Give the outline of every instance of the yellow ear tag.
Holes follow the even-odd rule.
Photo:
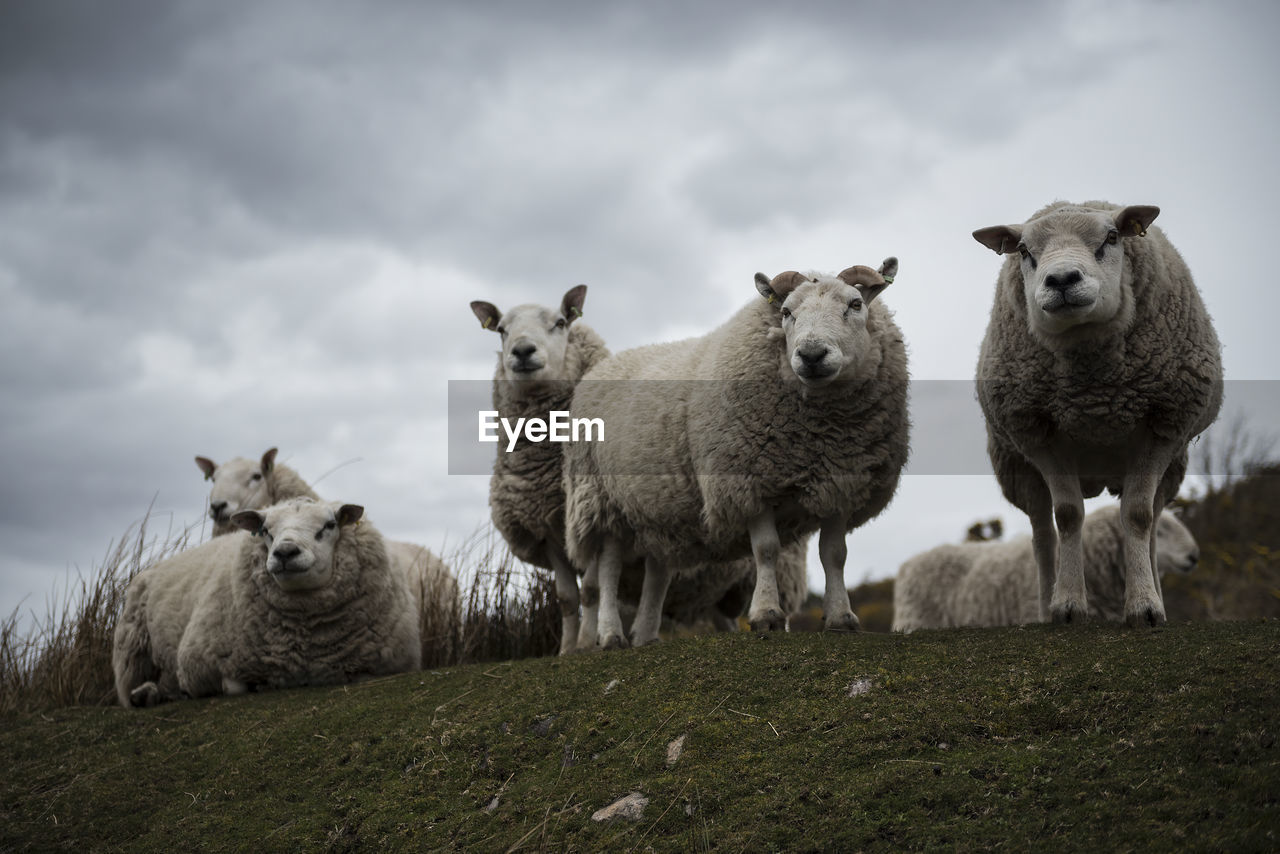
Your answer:
[[[768,304],[772,305],[775,301],[775,295],[771,292],[767,299],[768,303]]]
[[[487,330],[492,322],[492,318],[487,317],[482,324],[482,328]]]
[[[571,310],[575,318],[583,316],[582,310],[576,306],[572,306]]]
[[[1146,235],[1146,230],[1142,228],[1141,224],[1136,221],[1133,223],[1134,227],[1134,231],[1135,235],[1145,237]]]
[[[891,284],[895,281],[893,276],[882,276],[886,284],[886,285]]]

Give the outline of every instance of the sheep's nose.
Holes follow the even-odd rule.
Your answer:
[[[821,363],[828,355],[829,349],[826,345],[817,343],[811,343],[800,346],[797,350],[797,354],[807,366],[815,366]]]
[[[301,553],[300,547],[296,544],[292,542],[284,542],[277,545],[274,551],[275,557],[282,562],[287,562]]]
[[[210,508],[211,515],[216,518],[221,516],[228,505],[228,501],[219,501],[211,503]]]
[[[1046,286],[1054,290],[1063,291],[1083,280],[1083,274],[1078,270],[1073,269],[1048,275],[1045,280]]]
[[[1193,569],[1198,563],[1199,555],[1198,551],[1190,553],[1188,560],[1188,568]]]
[[[525,361],[536,352],[537,348],[535,344],[528,342],[521,342],[512,347],[512,355],[521,361]]]

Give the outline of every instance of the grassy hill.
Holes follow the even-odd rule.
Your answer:
[[[1182,623],[1145,633],[1104,626],[927,632],[910,635],[741,634],[681,639],[642,650],[439,669],[350,686],[175,703],[149,711],[76,706],[0,719],[0,850],[570,850],[747,850],[996,848],[1276,850],[1280,844],[1280,621]],[[640,820],[593,821],[593,813],[632,791],[649,799]],[[669,745],[683,735],[683,752],[669,763]]]

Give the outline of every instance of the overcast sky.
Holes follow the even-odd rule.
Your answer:
[[[446,473],[446,382],[490,377],[498,338],[478,328],[468,302],[555,304],[570,285],[588,283],[585,317],[615,350],[709,331],[755,295],[752,274],[902,261],[898,280],[883,295],[908,340],[913,377],[953,381],[954,415],[918,417],[917,443],[952,433],[982,439],[970,385],[1000,260],[969,237],[976,227],[1020,220],[1055,198],[1160,205],[1160,224],[1186,257],[1218,326],[1229,380],[1277,380],[1274,326],[1280,299],[1268,261],[1276,227],[1280,6],[1270,2],[855,3],[189,2],[14,0],[0,11],[0,617],[23,601],[40,613],[53,586],[93,566],[154,500],[152,528],[199,521],[208,492],[192,457],[257,456],[270,447],[307,478],[326,496],[364,504],[383,532],[448,550],[487,520],[487,478]],[[996,515],[1025,530],[1025,518],[1003,502],[989,472],[912,475],[883,517],[849,536],[848,582],[891,574],[910,553],[960,537],[971,521]],[[1273,401],[1269,383],[1241,383],[1257,401]],[[912,471],[931,468],[929,453],[918,453]]]

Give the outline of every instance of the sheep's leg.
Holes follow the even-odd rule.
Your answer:
[[[581,652],[594,650],[597,645],[600,592],[599,587],[599,561],[597,557],[587,568],[581,583],[580,599],[582,607],[582,614],[577,641],[576,651]]]
[[[1088,612],[1083,567],[1082,523],[1084,515],[1083,499],[1078,475],[1045,471],[1046,467],[1038,466],[1048,486],[1059,538],[1058,566],[1049,607],[1050,616],[1055,623],[1082,623],[1088,618]]]
[[[1032,530],[1032,543],[1038,570],[1039,588],[1039,612],[1041,622],[1049,622],[1051,618],[1050,608],[1057,572],[1058,538],[1054,523],[1051,503],[1047,502],[1041,512],[1029,514]]]
[[[645,563],[645,575],[638,610],[632,627],[631,642],[634,647],[649,645],[658,642],[663,605],[670,578],[670,571],[664,563],[648,556]]]
[[[784,630],[786,621],[780,605],[776,574],[776,566],[780,550],[780,546],[773,510],[769,509],[750,522],[749,533],[756,569],[756,582],[748,615],[749,624],[754,631]]]
[[[1159,483],[1171,457],[1163,446],[1145,449],[1125,477],[1121,497],[1121,511],[1125,565],[1125,621],[1130,627],[1163,625],[1166,619],[1154,557],[1155,522],[1162,507],[1155,506]]]
[[[855,632],[861,630],[858,619],[851,609],[848,592],[844,577],[844,566],[847,555],[847,548],[845,540],[845,520],[839,517],[832,517],[822,520],[819,537],[819,556],[825,574],[824,611],[824,629],[828,631]]]
[[[563,655],[573,652],[577,643],[579,631],[579,593],[577,576],[563,551],[558,545],[548,543],[548,555],[553,568],[557,598],[562,618],[562,628],[559,654]]]
[[[622,567],[621,545],[613,536],[605,536],[598,562],[600,600],[598,622],[599,645],[605,649],[625,648],[628,643],[619,613],[618,604],[618,585]]]

